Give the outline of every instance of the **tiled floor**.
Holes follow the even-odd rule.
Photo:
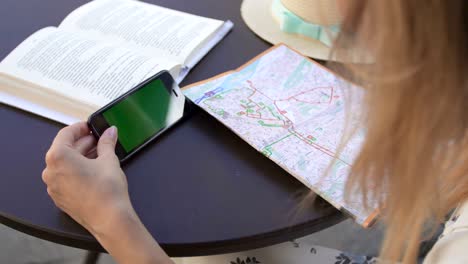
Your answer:
[[[0,264],[74,264],[83,263],[86,253],[85,251],[64,246],[41,240],[21,233],[4,226],[0,225]],[[377,254],[382,235],[381,228],[377,227],[365,230],[348,220],[325,230],[311,235],[306,238],[313,244],[337,249],[357,254],[373,255]],[[101,255],[98,264],[110,264],[114,262],[110,256],[106,255]]]

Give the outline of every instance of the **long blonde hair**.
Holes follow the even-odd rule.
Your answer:
[[[468,198],[468,142],[467,138],[468,120],[468,0],[395,0],[381,1],[351,0],[346,11],[341,32],[334,45],[335,56],[347,56],[352,48],[364,49],[376,62],[366,68],[348,65],[354,76],[363,81],[366,92],[364,103],[365,111],[364,123],[367,133],[363,147],[352,168],[347,187],[348,194],[357,191],[363,192],[364,196],[378,201],[386,228],[385,238],[381,251],[381,259],[415,263],[424,228],[429,224],[443,221],[445,215],[459,203]]]

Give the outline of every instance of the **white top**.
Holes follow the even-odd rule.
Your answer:
[[[439,239],[426,257],[424,264],[442,264],[449,263],[453,264],[462,263],[468,263],[468,200],[458,208],[453,215],[450,220],[446,223],[444,231]]]

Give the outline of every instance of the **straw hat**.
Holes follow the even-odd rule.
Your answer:
[[[297,50],[303,54],[316,59],[326,60],[330,60],[330,47],[333,38],[339,30],[340,16],[336,4],[336,0],[244,0],[241,7],[241,13],[242,17],[250,29],[260,37],[273,44],[284,43]]]

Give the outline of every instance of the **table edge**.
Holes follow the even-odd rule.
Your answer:
[[[215,241],[195,243],[164,244],[160,242],[160,245],[170,257],[185,257],[223,254],[255,249],[272,245],[284,242],[308,235],[332,226],[346,220],[346,216],[338,211],[334,210],[329,214],[316,220],[298,224],[294,226],[252,236],[220,241]],[[101,246],[97,240],[87,237],[60,232],[56,230],[44,228],[30,223],[13,216],[10,216],[0,212],[0,223],[13,229],[40,239],[66,246],[72,247],[94,252],[107,253],[107,251]]]

